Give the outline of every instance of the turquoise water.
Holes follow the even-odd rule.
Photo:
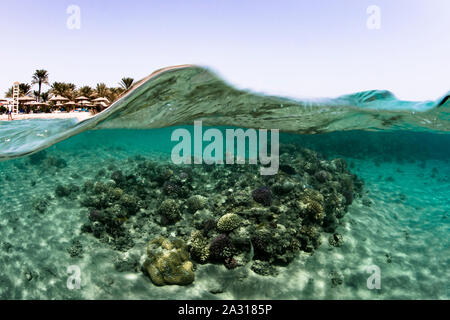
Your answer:
[[[331,99],[301,101],[253,94],[234,89],[206,70],[198,68],[174,69],[146,80],[106,112],[85,122],[47,120],[0,123],[0,221],[0,299],[448,299],[450,295],[449,275],[450,146],[448,101],[412,102],[399,101],[387,92],[374,91]],[[170,156],[176,142],[170,140],[175,129],[186,129],[193,134],[192,121],[202,119],[205,129],[267,128],[280,130],[280,167],[275,176],[260,176],[259,165],[173,165]],[[370,288],[367,283],[374,265],[379,269],[380,288]],[[79,270],[80,287],[74,286],[73,269]]]

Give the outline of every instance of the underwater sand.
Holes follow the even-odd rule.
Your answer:
[[[93,179],[99,169],[113,163],[118,164],[135,155],[158,159],[164,156],[167,135],[153,131],[125,133],[121,131],[86,132],[47,149],[48,155],[64,159],[68,166],[62,169],[30,165],[27,157],[0,163],[0,299],[450,299],[450,280],[448,268],[450,264],[450,218],[450,157],[424,160],[413,153],[408,161],[380,161],[369,156],[345,157],[351,166],[350,170],[364,180],[366,196],[354,200],[337,231],[345,238],[342,247],[333,247],[328,244],[328,234],[323,234],[322,245],[312,254],[301,252],[298,258],[286,267],[280,267],[278,276],[259,276],[246,267],[228,271],[223,265],[198,265],[195,282],[188,286],[171,286],[157,287],[142,272],[120,273],[114,267],[114,259],[120,254],[88,233],[80,233],[80,227],[87,220],[77,200],[52,199],[48,211],[41,215],[33,209],[33,200],[48,194],[53,194],[57,184],[72,182],[80,186],[88,179]],[[67,267],[73,265],[81,267],[81,290],[68,290],[67,285]],[[369,274],[365,270],[372,264],[381,268],[381,290],[368,290],[366,283]],[[72,258],[67,251],[73,239],[79,240],[83,247],[83,256]],[[137,245],[130,251],[142,254],[146,246]],[[307,147],[314,149],[314,140]],[[157,235],[149,234],[148,241]]]

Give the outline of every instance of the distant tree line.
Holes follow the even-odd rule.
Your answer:
[[[52,96],[61,96],[70,100],[70,101],[74,101],[79,97],[83,96],[89,99],[94,99],[102,97],[107,98],[111,103],[118,99],[121,95],[131,88],[134,83],[134,79],[127,77],[122,78],[118,87],[109,87],[104,83],[99,83],[93,88],[86,85],[78,88],[75,84],[63,82],[54,82],[50,84],[48,71],[44,70],[36,70],[32,77],[31,83],[19,83],[19,97],[29,96],[35,98],[35,101],[40,102],[48,102]],[[55,107],[50,103],[48,107],[41,108],[40,112],[49,112]],[[13,86],[5,94],[6,98],[13,98]],[[42,87],[44,84],[50,86],[49,90],[42,92]],[[0,107],[0,112],[6,111],[6,109]],[[35,85],[37,85],[37,90],[32,90]],[[22,110],[29,113],[32,110]]]

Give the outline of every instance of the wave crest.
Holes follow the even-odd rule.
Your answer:
[[[0,160],[18,157],[36,152],[86,130],[118,128],[148,129],[187,124],[192,124],[194,120],[202,120],[205,126],[232,126],[250,128],[280,129],[280,131],[306,134],[313,134],[349,130],[388,130],[403,129],[416,131],[429,130],[440,132],[450,131],[450,103],[448,94],[437,101],[416,102],[399,100],[389,91],[372,90],[343,96],[334,99],[298,100],[259,94],[237,89],[230,85],[206,68],[189,65],[183,65],[159,70],[138,82],[133,88],[106,110],[92,118],[78,123],[73,120],[41,120],[6,122],[0,124]]]

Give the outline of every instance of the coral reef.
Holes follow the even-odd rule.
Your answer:
[[[175,165],[150,161],[142,157],[131,158],[118,165],[110,165],[99,172],[94,180],[86,180],[79,200],[87,220],[81,230],[91,233],[101,241],[109,244],[119,251],[137,250],[150,240],[149,235],[160,236],[149,244],[149,254],[143,268],[157,285],[174,284],[186,284],[193,281],[192,260],[202,264],[219,263],[230,269],[247,266],[260,275],[275,275],[281,266],[288,265],[300,252],[313,253],[321,244],[321,235],[325,232],[331,246],[342,245],[342,238],[336,231],[354,198],[362,195],[363,182],[348,170],[347,163],[342,159],[327,160],[315,152],[293,144],[285,144],[280,147],[280,171],[274,176],[261,176],[257,166],[199,165]],[[70,186],[57,186],[56,197],[70,197]],[[114,263],[121,270],[133,269],[135,264],[119,260]],[[166,240],[174,236],[179,240]]]

